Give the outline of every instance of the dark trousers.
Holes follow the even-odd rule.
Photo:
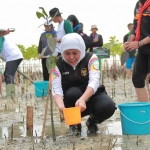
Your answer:
[[[101,93],[93,95],[86,103],[86,110],[81,113],[82,118],[83,117],[89,115],[96,123],[100,123],[109,118],[114,114],[116,107],[113,101],[106,93],[107,92],[101,92]],[[68,89],[64,95],[64,103],[66,108],[73,107],[75,106],[75,102],[80,98],[83,93],[82,92],[79,88],[75,87],[71,87],[73,88]]]
[[[49,79],[49,75],[46,65],[46,58],[43,58],[42,61],[42,67],[43,75],[43,79],[44,81],[48,81]]]
[[[134,65],[132,77],[132,81],[135,88],[144,88],[145,84],[145,80],[148,73],[150,73],[150,55],[141,53],[141,51],[138,51],[138,53],[136,57],[136,59]]]
[[[7,62],[6,61],[6,65],[4,75],[6,84],[12,84],[10,83],[14,84],[14,82],[15,72],[16,72],[18,67],[22,60],[23,59],[18,59],[16,60],[11,61]]]

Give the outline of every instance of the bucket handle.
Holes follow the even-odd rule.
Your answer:
[[[35,87],[37,86],[34,85],[36,90],[42,93],[43,91],[40,90]],[[44,92],[48,92],[48,90],[44,90]]]
[[[136,122],[130,119],[123,114],[119,108],[121,115],[122,113],[122,116],[131,122],[137,124],[142,124],[140,125],[145,124],[146,124],[150,122],[150,120],[149,120],[146,122],[140,123],[142,122]]]

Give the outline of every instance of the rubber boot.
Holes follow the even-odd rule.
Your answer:
[[[99,130],[97,124],[93,121],[95,120],[93,120],[89,117],[86,123],[86,125],[88,129],[88,133],[95,133]]]
[[[76,124],[78,125],[70,125],[69,128],[71,135],[77,135],[81,134],[81,128],[82,128],[81,124]]]
[[[7,84],[6,87],[6,98],[16,97],[15,96],[15,84]]]

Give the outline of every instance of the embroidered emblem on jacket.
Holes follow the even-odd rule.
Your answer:
[[[81,70],[81,74],[82,76],[86,76],[88,73],[86,68],[84,68]]]
[[[59,77],[59,73],[55,70],[53,68],[52,73],[52,80],[53,80],[58,77]]]

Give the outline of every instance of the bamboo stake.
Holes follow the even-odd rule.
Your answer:
[[[12,123],[11,134],[11,141],[13,141],[13,125]]]
[[[45,130],[46,118],[47,116],[48,104],[50,96],[50,94],[48,94],[45,107],[44,118],[42,130],[42,137],[41,135],[42,141],[44,136]]]
[[[53,113],[53,105],[52,94],[52,90],[51,92],[52,86],[51,87],[52,83],[52,69],[50,72],[50,80],[49,89],[50,101],[51,115],[51,121],[52,133],[53,141],[56,141],[56,138],[54,126]]]
[[[30,130],[32,134],[33,132],[33,106],[27,106],[27,117],[26,122],[27,130]]]
[[[51,90],[52,78],[51,72],[53,71],[50,71],[50,82],[48,92],[48,94],[45,107],[44,119],[43,124],[42,133],[42,137],[41,138],[43,139],[45,131],[46,117],[47,116],[48,104],[49,98],[50,100],[51,104],[50,102],[51,114],[51,121],[52,131],[53,141],[56,141],[55,132],[54,128],[53,113],[53,103]]]

